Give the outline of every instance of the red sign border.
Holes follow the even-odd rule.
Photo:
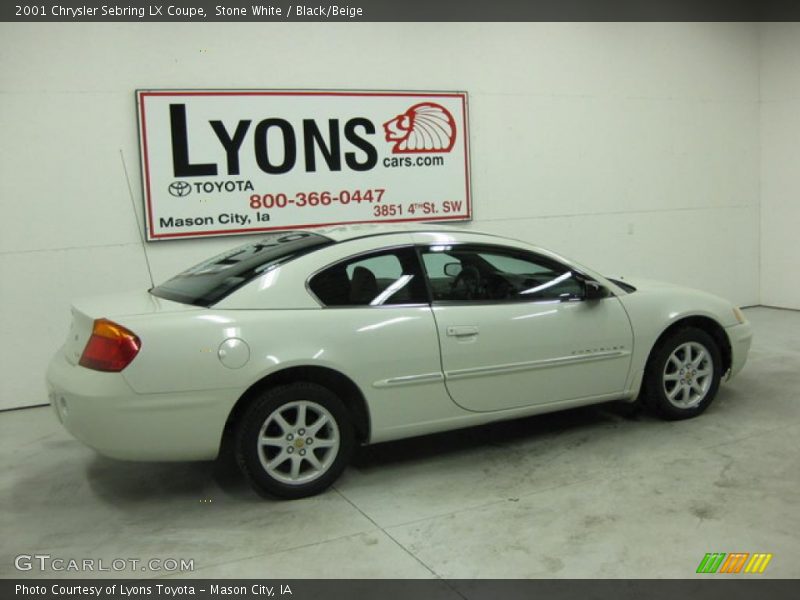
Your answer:
[[[316,228],[343,225],[370,223],[374,224],[431,221],[466,221],[472,219],[471,180],[467,110],[467,92],[409,92],[364,91],[354,92],[343,91],[239,90],[165,90],[136,90],[139,124],[140,157],[143,176],[143,191],[146,203],[147,215],[147,241],[157,241],[166,239],[206,237],[250,234],[280,230]],[[145,98],[153,96],[342,96],[369,97],[460,98],[462,103],[465,172],[466,214],[440,217],[347,221],[286,226],[215,230],[211,231],[156,234],[153,227],[153,218],[145,107]]]

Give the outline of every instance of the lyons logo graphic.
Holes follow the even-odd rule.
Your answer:
[[[412,153],[447,153],[451,151],[456,141],[456,123],[451,113],[441,105],[430,102],[423,102],[412,106],[406,112],[383,124],[386,141],[395,143],[392,149],[393,154]]]
[[[696,572],[703,574],[737,574],[741,573],[758,574],[763,573],[774,555],[767,553],[706,553],[697,568]]]

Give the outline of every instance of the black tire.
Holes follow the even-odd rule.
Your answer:
[[[679,330],[665,338],[651,353],[644,375],[644,399],[647,406],[660,417],[670,421],[695,417],[704,412],[713,401],[718,391],[722,370],[721,354],[716,342],[709,334],[698,328],[689,327]],[[687,346],[693,359],[686,364],[682,364],[685,360]],[[697,365],[692,366],[695,360],[701,360]],[[705,351],[704,358],[701,351]]]
[[[354,431],[347,409],[339,398],[325,387],[312,383],[298,382],[268,389],[253,400],[238,423],[235,439],[236,460],[242,472],[257,492],[287,499],[294,499],[315,495],[330,487],[347,466],[354,448]],[[302,406],[308,420],[312,414],[323,420],[319,432],[309,433],[319,422],[299,421]],[[275,443],[261,444],[262,433]],[[312,457],[320,468],[312,464]],[[295,476],[295,463],[299,470]]]

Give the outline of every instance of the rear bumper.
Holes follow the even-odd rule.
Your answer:
[[[101,454],[118,459],[152,461],[210,460],[217,456],[226,419],[238,396],[237,390],[220,390],[163,394],[136,394],[119,373],[103,373],[70,364],[60,350],[51,361],[46,375],[49,400],[58,419],[73,436]]]
[[[725,328],[730,342],[732,354],[731,367],[726,380],[729,380],[735,376],[743,367],[748,357],[753,335],[752,328],[749,322]]]

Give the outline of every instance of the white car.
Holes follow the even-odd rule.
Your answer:
[[[342,473],[356,444],[369,444],[613,400],[635,401],[639,398],[667,420],[693,417],[704,411],[714,398],[721,380],[737,374],[746,360],[752,336],[750,324],[733,304],[707,293],[654,282],[613,280],[546,250],[519,241],[441,226],[358,227],[274,233],[204,262],[150,290],[76,301],[68,340],[52,360],[47,373],[50,401],[60,421],[74,436],[104,455],[121,459],[163,461],[215,459],[226,432],[231,432],[238,463],[257,490],[290,499],[324,491]]]

